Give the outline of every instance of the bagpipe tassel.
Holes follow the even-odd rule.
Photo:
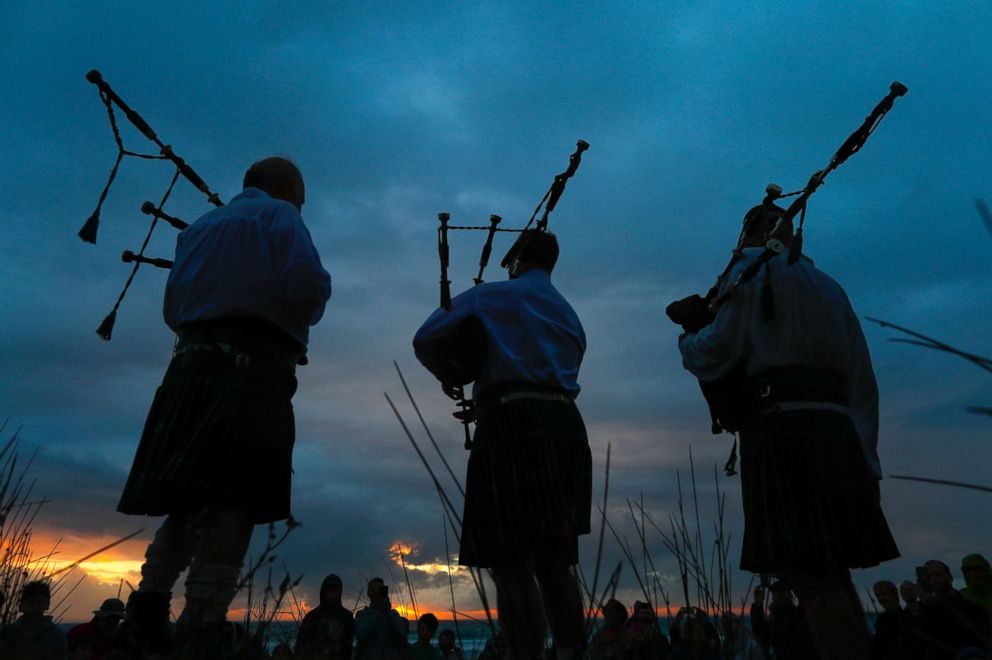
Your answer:
[[[775,316],[775,303],[773,291],[771,285],[770,269],[767,262],[765,265],[765,276],[763,280],[761,295],[761,303],[763,319],[766,322],[773,320]]]
[[[729,477],[737,474],[738,451],[737,444],[737,437],[735,433],[734,440],[730,455],[724,466],[725,475]]]
[[[99,206],[88,218],[78,233],[78,236],[85,242],[95,244],[98,230],[100,215]]]
[[[116,319],[117,312],[116,308],[110,312],[97,329],[96,332],[103,340],[107,341],[111,340],[113,330]]]

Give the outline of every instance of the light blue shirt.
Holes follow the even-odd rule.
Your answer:
[[[275,324],[305,348],[308,342],[309,327],[320,321],[331,292],[331,279],[323,267],[310,235],[299,213],[293,205],[256,188],[246,188],[227,205],[208,212],[178,235],[174,264],[167,282],[164,304],[164,321],[175,331],[185,324],[234,316],[255,317]]]
[[[585,334],[576,313],[552,284],[548,273],[541,270],[529,270],[514,280],[486,283],[472,288],[453,298],[451,312],[440,308],[429,317],[417,332],[413,342],[417,357],[426,368],[437,374],[446,360],[444,339],[455,326],[470,315],[476,316],[484,327],[488,345],[487,358],[472,391],[477,395],[498,384],[513,382],[526,382],[561,389],[576,396],[580,390],[577,379],[586,344]]]
[[[814,266],[812,261],[804,256],[792,266],[787,265],[787,251],[769,260],[771,285],[775,306],[775,318],[765,322],[762,312],[761,299],[765,270],[740,287],[718,313],[714,321],[697,333],[683,335],[679,340],[684,367],[701,381],[717,380],[744,358],[748,375],[758,374],[776,367],[801,365],[834,371],[845,376],[848,394],[848,411],[858,431],[866,458],[878,478],[882,475],[877,450],[879,415],[878,390],[866,342],[859,322],[846,294],[837,282]],[[763,248],[748,248],[725,280],[724,289],[763,252]]]

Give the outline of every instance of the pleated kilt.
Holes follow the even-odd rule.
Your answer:
[[[512,563],[530,550],[565,565],[578,562],[578,536],[590,532],[592,476],[591,457],[584,422],[574,403],[521,398],[495,407],[478,421],[468,465],[459,562],[463,565],[483,567]]]
[[[878,482],[868,465],[855,427],[848,415],[832,410],[797,410],[758,414],[740,429],[741,477],[745,523],[741,568],[756,573],[778,573],[790,568],[812,570],[834,567],[860,568],[872,566],[900,556],[880,506]]]
[[[153,515],[200,511],[204,506],[247,510],[256,524],[285,519],[290,513],[291,463],[295,432],[291,400],[296,388],[295,374],[251,358],[240,358],[208,345],[199,345],[174,356],[153,401],[118,509],[121,513]]]

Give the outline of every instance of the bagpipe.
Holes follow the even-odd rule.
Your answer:
[[[147,234],[138,251],[125,250],[121,258],[124,263],[133,264],[131,271],[111,311],[95,331],[102,339],[110,341],[118,310],[141,265],[148,265],[168,269],[172,267],[172,260],[146,256],[145,252],[154,230],[160,220],[180,231],[188,226],[186,222],[162,210],[180,177],[184,178],[207,197],[208,202],[218,207],[224,206],[218,195],[210,190],[206,183],[186,161],[175,153],[169,144],[163,143],[144,118],[129,106],[110,86],[95,68],[86,74],[86,80],[98,87],[99,96],[105,107],[118,151],[116,159],[95,208],[78,233],[79,237],[85,242],[95,244],[98,230],[102,206],[116,177],[123,159],[129,157],[147,160],[168,160],[174,165],[175,170],[168,186],[157,204],[146,200],[140,207],[141,212],[151,218]],[[158,154],[143,153],[130,150],[125,147],[119,130],[115,106],[138,131],[160,149]]]
[[[688,333],[698,332],[714,320],[721,307],[733,297],[741,286],[753,279],[769,261],[786,249],[782,236],[792,235],[786,264],[794,265],[802,255],[803,229],[809,199],[824,182],[829,174],[861,149],[893,105],[895,99],[907,93],[907,87],[896,81],[891,84],[888,93],[833,155],[826,167],[813,173],[803,188],[784,194],[779,186],[770,184],[761,203],[746,213],[740,235],[729,262],[705,296],[692,295],[672,303],[666,308],[666,315]],[[736,431],[749,414],[743,363],[736,366],[724,378],[700,384],[710,410],[713,434]],[[757,233],[768,227],[763,251],[757,259],[741,271],[733,281],[728,281],[728,277],[743,256],[743,248],[747,242],[753,242]],[[763,313],[767,321],[774,316],[774,305],[769,288],[762,298]],[[774,202],[787,197],[796,197],[786,209]],[[792,234],[792,223],[797,214],[800,218],[798,228]]]
[[[450,264],[449,231],[486,231],[487,235],[480,256],[478,273],[473,279],[474,287],[484,283],[484,273],[490,259],[495,235],[501,232],[519,234],[499,264],[513,275],[519,266],[519,259],[536,233],[546,232],[550,213],[554,210],[569,180],[581,165],[582,155],[590,147],[587,142],[581,139],[576,142],[576,150],[569,157],[568,168],[555,176],[551,185],[534,210],[526,225],[521,229],[500,227],[501,216],[492,214],[488,225],[474,226],[450,225],[450,213],[439,212],[438,249],[440,268],[440,307],[450,312],[452,304],[448,271]],[[465,396],[464,387],[478,378],[486,356],[486,342],[484,330],[476,317],[469,317],[451,333],[448,352],[450,363],[442,380],[444,393],[457,402],[460,410],[454,414],[463,423],[466,449],[471,448],[471,434],[469,426],[474,420],[474,403]]]

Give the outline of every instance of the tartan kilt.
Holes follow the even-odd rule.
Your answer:
[[[487,568],[516,561],[526,552],[535,551],[557,563],[572,565],[578,562],[578,536],[590,532],[592,477],[591,454],[583,420],[576,406],[571,403],[521,398],[498,406],[478,421],[468,463],[459,564]]]
[[[235,357],[207,344],[174,356],[153,401],[117,511],[127,514],[159,515],[197,512],[206,507],[222,509],[232,508],[248,512],[256,524],[282,520],[290,515],[291,463],[295,432],[291,400],[296,388],[295,375],[251,359],[249,366],[237,365]]]
[[[870,469],[853,422],[843,413],[827,410],[799,410],[757,414],[740,429],[742,494],[745,519],[741,569],[757,573],[779,573],[788,569],[865,568],[898,557],[899,553],[881,509],[878,481]]]

